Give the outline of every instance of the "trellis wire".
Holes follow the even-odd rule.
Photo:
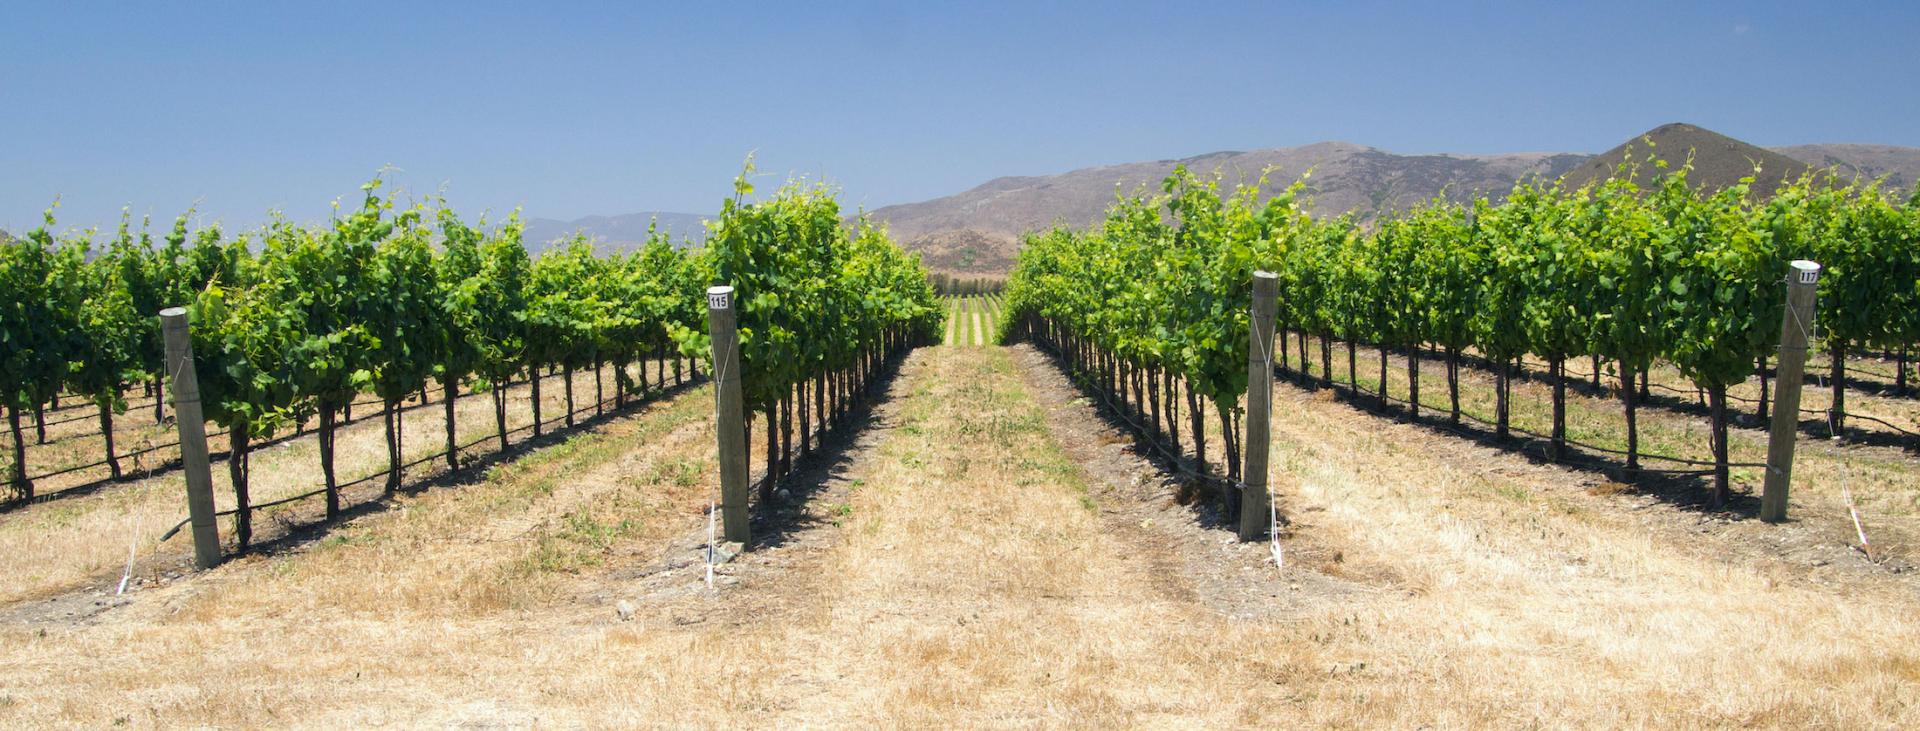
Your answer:
[[[617,397],[599,400],[552,418],[540,420],[537,425],[544,429],[550,426],[562,426],[569,416],[575,417],[604,408],[609,404],[616,404],[612,413],[619,413]],[[249,513],[327,494],[327,489],[323,487],[306,493],[248,506]],[[335,486],[335,490],[344,490],[362,485],[387,476],[394,471],[389,468]],[[398,470],[403,473],[412,468],[438,461],[448,456],[447,451],[439,451],[402,464]],[[489,432],[483,436],[456,447],[456,451],[465,452],[479,445],[497,440],[502,436],[501,432]],[[670,390],[662,388],[628,403],[627,411],[649,403]],[[182,520],[162,535],[157,542],[162,543],[170,539],[190,522],[191,518]],[[510,437],[533,430],[536,424],[528,424],[507,430],[504,435]],[[238,509],[231,508],[215,513],[216,518],[238,514]],[[702,379],[697,375],[680,386],[698,384]]]
[[[81,471],[108,466],[110,460],[103,459],[92,462],[68,467],[28,477],[31,482]],[[179,441],[175,441],[117,454],[115,459],[131,459],[164,450],[179,448]],[[275,446],[317,432],[295,432],[254,444],[251,448],[258,449]],[[20,505],[41,504],[58,498],[73,487],[63,489],[40,493]],[[384,401],[377,398],[351,402],[352,407],[383,405]],[[421,402],[402,407],[398,412],[405,413],[440,403]],[[340,427],[363,422],[373,416],[369,415],[361,418],[339,422],[336,426]],[[209,440],[228,435],[231,431],[223,429],[206,435]],[[538,376],[543,381],[564,378],[560,375]],[[479,396],[482,391],[469,391],[465,397]],[[599,404],[612,403],[617,399],[605,399]],[[540,426],[545,427],[550,420],[543,420]],[[564,414],[556,420],[565,420]],[[510,383],[509,388],[520,385]],[[170,466],[175,462],[171,461],[165,464]]]
[[[1639,458],[1696,466],[1712,466],[1718,464],[1714,461],[1691,459],[1656,453],[1640,452]],[[1627,452],[1572,439],[1562,439],[1563,443],[1587,450],[1625,456]],[[1541,440],[1552,441],[1550,436],[1508,424],[1508,431]],[[1342,385],[1338,380],[1328,377],[1317,377],[1297,369],[1286,369],[1307,378],[1320,380],[1337,388]],[[1496,422],[1479,416],[1461,408],[1460,414],[1473,421],[1490,426],[1497,426]],[[1739,462],[1729,462],[1727,467],[1756,468],[1765,468],[1765,463]],[[1699,474],[1712,471],[1668,471],[1641,469],[1640,472],[1686,474]],[[1450,413],[1450,406],[1421,403],[1418,407]],[[1409,400],[1388,394],[1383,397],[1389,401],[1404,405],[1413,405]],[[1365,392],[1349,386],[1349,390],[1355,394],[1365,393],[1369,397],[1382,398],[1382,394]],[[1466,436],[1473,436],[1450,428],[1452,432]],[[1541,402],[1541,395],[1535,394],[1536,403]]]

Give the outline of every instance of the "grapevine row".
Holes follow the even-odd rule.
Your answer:
[[[125,220],[106,250],[94,256],[90,231],[54,238],[52,211],[41,228],[7,249],[0,275],[8,280],[7,317],[0,324],[12,345],[4,388],[14,446],[11,482],[16,500],[32,498],[18,416],[23,407],[36,407],[65,385],[98,404],[111,469],[119,475],[110,416],[126,407],[120,393],[127,382],[165,376],[156,311],[183,304],[191,311],[195,367],[207,418],[224,428],[231,443],[227,461],[237,507],[237,535],[243,547],[249,539],[247,457],[256,443],[315,416],[329,518],[341,512],[332,443],[342,415],[360,393],[372,392],[383,404],[389,460],[387,490],[399,485],[402,435],[398,403],[436,381],[445,392],[449,465],[459,465],[453,418],[459,384],[468,381],[493,394],[499,438],[505,448],[505,383],[524,372],[534,388],[535,432],[540,433],[539,371],[614,364],[621,379],[627,363],[668,345],[670,332],[697,324],[700,310],[678,294],[701,282],[698,264],[657,235],[633,256],[597,258],[580,238],[533,261],[522,244],[517,216],[488,233],[463,221],[449,207],[396,209],[375,181],[366,186],[360,206],[320,227],[305,227],[280,220],[228,240],[216,226],[199,231],[189,247],[185,215],[162,246],[132,234]]]
[[[1823,264],[1817,321],[1794,324],[1822,334],[1833,355],[1836,423],[1844,418],[1844,354],[1849,346],[1892,348],[1920,339],[1920,193],[1902,203],[1875,185],[1842,186],[1808,175],[1759,200],[1748,181],[1707,195],[1688,184],[1688,169],[1649,159],[1662,172],[1644,189],[1632,182],[1631,167],[1601,184],[1571,190],[1552,182],[1521,181],[1499,205],[1482,198],[1467,206],[1437,200],[1364,228],[1347,217],[1314,219],[1300,209],[1298,183],[1261,204],[1258,185],[1226,193],[1182,168],[1166,179],[1159,194],[1122,196],[1099,227],[1082,232],[1059,228],[1029,236],[1007,287],[1010,335],[1032,334],[1066,343],[1071,358],[1178,444],[1178,432],[1158,425],[1163,401],[1172,425],[1174,378],[1187,385],[1193,433],[1199,442],[1205,401],[1213,401],[1227,441],[1228,478],[1235,478],[1234,422],[1245,387],[1244,364],[1251,271],[1265,268],[1279,275],[1281,337],[1297,333],[1300,367],[1308,367],[1307,336],[1319,337],[1321,374],[1332,378],[1330,340],[1372,343],[1410,358],[1411,402],[1418,404],[1418,360],[1428,347],[1445,355],[1453,420],[1459,419],[1457,371],[1463,354],[1474,353],[1497,371],[1496,435],[1509,436],[1507,400],[1514,368],[1529,353],[1547,362],[1554,382],[1553,450],[1564,451],[1566,362],[1580,358],[1605,359],[1618,379],[1628,427],[1627,467],[1639,469],[1634,381],[1658,361],[1670,363],[1709,395],[1716,503],[1727,499],[1727,387],[1764,370],[1781,333],[1786,262],[1803,257]]]
[[[770,413],[804,381],[869,372],[870,358],[939,323],[924,270],[864,219],[852,229],[841,224],[836,203],[823,189],[791,186],[763,204],[728,200],[707,248],[683,252],[658,233],[630,255],[597,256],[582,236],[533,259],[523,245],[517,213],[498,226],[467,223],[446,205],[397,207],[373,181],[357,206],[320,227],[280,221],[229,239],[217,226],[190,233],[185,215],[160,245],[125,222],[103,250],[95,250],[92,231],[55,235],[53,214],[29,237],[0,248],[0,394],[8,411],[14,455],[8,480],[16,500],[32,499],[20,419],[66,389],[96,403],[116,479],[112,416],[126,409],[126,386],[165,378],[157,311],[180,304],[190,311],[196,372],[206,417],[226,431],[238,540],[249,542],[248,454],[263,441],[315,418],[328,518],[340,515],[340,481],[334,471],[334,436],[355,399],[370,392],[383,407],[389,460],[386,489],[395,490],[402,475],[400,402],[437,384],[444,391],[448,467],[458,468],[462,448],[454,429],[454,406],[463,384],[491,394],[500,449],[507,448],[505,384],[525,378],[531,386],[536,437],[547,423],[540,414],[542,373],[560,370],[566,394],[565,424],[573,424],[573,371],[614,365],[617,402],[628,392],[628,363],[659,353],[706,355],[701,288],[725,280],[742,289],[744,353],[754,405]]]
[[[725,201],[700,259],[714,282],[734,287],[748,445],[757,415],[764,420],[766,471],[759,485],[763,505],[774,495],[774,485],[794,470],[796,421],[799,429],[798,453],[804,457],[816,447],[819,433],[844,423],[876,382],[877,375],[907,349],[936,341],[945,318],[928,274],[917,257],[903,252],[881,226],[860,215],[848,226],[833,191],[822,184],[790,182],[762,201],[747,201],[754,190],[745,173],[735,181],[735,196]],[[711,352],[704,330],[682,331],[681,342],[689,351]]]

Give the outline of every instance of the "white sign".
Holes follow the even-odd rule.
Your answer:
[[[713,310],[721,310],[728,309],[730,305],[730,293],[725,292],[719,293],[708,293],[708,298],[709,308]]]
[[[1819,270],[1801,270],[1799,273],[1799,282],[1802,284],[1816,284]]]

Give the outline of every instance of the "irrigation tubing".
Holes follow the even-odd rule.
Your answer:
[[[1845,417],[1849,420],[1859,419],[1879,424],[1891,429],[1906,437],[1920,437],[1920,433],[1910,431],[1879,418],[1868,415],[1848,412]],[[1815,412],[1818,413],[1827,413],[1825,412]]]

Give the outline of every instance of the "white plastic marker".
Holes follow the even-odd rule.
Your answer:
[[[1847,476],[1843,472],[1842,486],[1844,498],[1846,502],[1864,552],[1870,561],[1874,561],[1871,547],[1847,485]]]
[[[1271,552],[1278,569],[1284,570],[1284,553],[1277,530],[1277,501],[1269,499],[1270,524],[1269,528]]]
[[[116,591],[116,596],[123,595],[129,582],[134,565],[138,540],[137,534],[130,536],[128,560],[121,580]]]
[[[706,560],[706,585],[711,591],[714,581],[715,533],[715,524],[717,509],[717,505],[710,500],[709,519],[709,539]]]

